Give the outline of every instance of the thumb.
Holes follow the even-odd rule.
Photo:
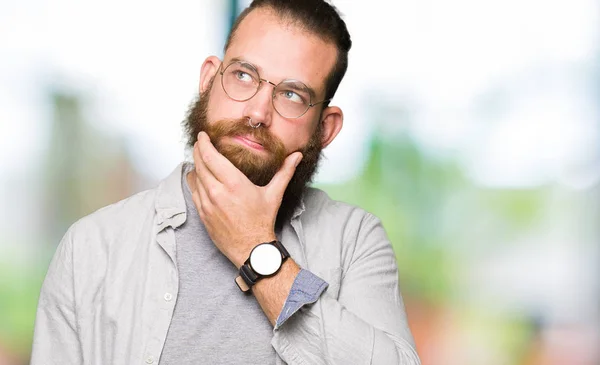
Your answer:
[[[302,153],[296,152],[287,157],[282,166],[279,170],[274,176],[268,185],[266,186],[267,190],[271,196],[275,196],[280,199],[281,199],[286,188],[290,181],[293,176],[297,166],[299,164],[303,157]]]

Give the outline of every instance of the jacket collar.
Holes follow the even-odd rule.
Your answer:
[[[186,208],[181,181],[185,163],[180,163],[171,174],[161,181],[157,189],[157,196],[155,204],[156,216],[156,223],[159,227],[159,231],[163,230],[165,227],[170,226],[175,229],[185,222],[186,218]]]
[[[305,211],[305,206],[304,202],[305,194],[303,194],[298,205],[295,209],[293,214],[291,218],[292,221],[298,219],[299,219],[300,215]]]

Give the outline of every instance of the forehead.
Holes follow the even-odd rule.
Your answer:
[[[326,79],[335,64],[337,51],[333,44],[322,40],[315,35],[303,30],[297,26],[281,20],[273,11],[266,9],[256,9],[248,14],[240,24],[225,55],[225,63],[234,58],[239,58],[251,63],[257,67],[262,77],[274,82],[278,82],[284,79],[295,79],[303,82],[316,91],[318,95],[323,96]]]

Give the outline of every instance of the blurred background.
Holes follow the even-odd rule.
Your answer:
[[[345,111],[345,128],[327,151],[315,184],[337,199],[360,205],[382,218],[395,249],[410,323],[423,364],[600,365],[600,81],[599,2],[590,0],[394,0],[333,0],[347,22],[353,41],[349,70],[333,102]],[[171,2],[131,0],[2,0],[0,10],[0,365],[24,365],[29,361],[37,297],[52,254],[65,231],[78,218],[139,191],[153,187],[185,157],[181,122],[197,90],[200,66],[208,54],[222,55],[222,46],[234,16],[250,2],[241,0],[180,0]]]

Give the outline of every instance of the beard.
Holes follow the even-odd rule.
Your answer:
[[[199,132],[203,131],[207,133],[218,152],[224,156],[250,180],[257,186],[266,186],[281,167],[287,155],[283,142],[273,135],[265,127],[253,128],[249,125],[248,118],[223,120],[208,122],[207,114],[209,106],[209,94],[213,85],[214,77],[206,92],[200,95],[198,99],[192,102],[186,117],[182,124],[186,135],[188,148],[192,148],[196,142]],[[312,181],[320,160],[322,148],[322,126],[319,122],[316,130],[308,142],[300,151],[303,156],[285,190],[276,220],[276,229],[281,229],[284,223],[290,219],[294,211],[300,203],[304,190]],[[251,151],[249,147],[224,142],[225,137],[235,137],[238,136],[248,136],[262,145],[267,156]]]

